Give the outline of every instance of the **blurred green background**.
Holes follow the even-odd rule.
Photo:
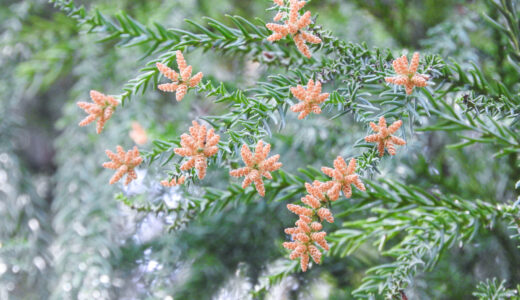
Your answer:
[[[76,125],[85,116],[75,103],[88,100],[88,90],[93,89],[117,95],[125,83],[136,75],[145,62],[140,59],[147,46],[124,48],[112,42],[98,43],[102,36],[91,33],[45,1],[0,1],[0,299],[249,299],[263,274],[275,268],[287,255],[280,245],[285,238],[282,229],[295,221],[284,207],[286,203],[255,201],[254,205],[237,205],[217,214],[194,218],[183,230],[167,233],[165,229],[174,216],[137,213],[115,199],[121,187],[107,185],[111,172],[101,169],[105,150],[120,144],[126,148],[132,145],[128,136],[132,121],[137,121],[148,131],[150,138],[177,137],[192,119],[225,109],[191,93],[179,104],[170,95],[154,91],[136,97],[109,121],[102,135],[96,135],[92,126],[81,128]],[[397,54],[403,50],[436,53],[466,65],[473,61],[489,77],[513,86],[518,83],[518,72],[505,66],[503,52],[504,42],[496,32],[482,21],[481,13],[498,14],[482,1],[415,0],[312,1],[309,6],[318,23],[346,41],[367,43],[370,47],[389,48]],[[407,153],[381,165],[382,177],[392,171],[394,178],[426,188],[456,193],[468,199],[483,198],[495,203],[513,198],[513,181],[520,173],[514,158],[489,162],[495,149],[485,145],[463,150],[447,149],[445,145],[457,142],[453,134],[436,132],[416,136]],[[407,290],[410,299],[472,299],[471,293],[479,281],[495,277],[514,283],[520,282],[520,253],[501,225],[478,238],[473,246],[449,250],[432,272],[420,273]],[[90,11],[95,8],[109,16],[123,11],[147,26],[157,22],[167,27],[187,28],[184,18],[200,21],[207,15],[228,24],[225,14],[240,15],[250,20],[256,17],[268,22],[274,13],[264,10],[272,5],[271,1],[217,0],[121,0],[103,1],[79,1]],[[364,133],[351,117],[331,121],[313,118],[304,123],[289,123],[283,134],[275,134],[276,153],[285,153],[284,168],[291,170],[307,165],[317,167],[329,165],[337,154],[351,154],[357,150],[348,147],[352,137],[361,138]],[[368,247],[347,258],[326,257],[325,262],[304,274],[299,273],[284,280],[262,296],[268,299],[351,299],[351,291],[359,285],[367,267],[386,261]],[[268,75],[267,69],[245,56],[223,56],[217,53],[196,51],[187,56],[188,63],[209,76],[235,87],[251,86]],[[181,202],[179,192],[162,189],[156,184],[165,174],[151,168],[138,173],[143,180],[122,191],[126,194],[145,194],[147,198],[174,206]],[[206,181],[215,187],[227,183],[214,169]]]

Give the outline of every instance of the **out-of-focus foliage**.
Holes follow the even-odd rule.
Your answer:
[[[508,289],[504,286],[505,282],[503,281],[499,283],[495,277],[491,280],[488,279],[484,282],[482,282],[477,285],[477,291],[472,294],[480,299],[514,299],[518,298],[518,292],[520,289],[520,287],[517,286],[516,290]]]
[[[306,6],[317,19],[311,30],[322,38],[324,44],[312,47],[313,58],[304,60],[290,41],[267,43],[264,23],[270,21],[272,1],[206,0],[176,1],[40,1],[5,1],[0,8],[0,104],[0,299],[285,299],[352,299],[357,298],[466,299],[472,296],[482,299],[507,299],[517,297],[520,277],[518,189],[520,180],[518,117],[520,110],[520,63],[518,1],[312,1]],[[301,274],[280,244],[287,239],[282,229],[295,221],[284,205],[298,201],[305,191],[304,182],[327,179],[316,169],[330,165],[337,155],[358,158],[368,191],[336,202],[332,207],[337,222],[326,227],[331,248],[320,264]],[[204,120],[222,135],[219,154],[210,160],[206,180],[189,180],[187,187],[166,189],[158,181],[179,173],[180,158],[172,153],[193,118]],[[235,180],[229,180],[228,169],[241,164],[237,149],[244,143],[252,144],[260,138],[269,141],[285,166],[266,183],[266,197],[260,199],[253,188],[242,189]],[[103,150],[134,146],[128,136],[133,120],[145,127],[151,141],[139,149],[147,160],[139,171],[139,180],[128,187],[108,185],[109,172],[100,167],[107,159]],[[172,95],[157,92],[158,73],[154,62],[173,63],[176,50],[182,50],[193,69],[205,72],[203,83],[178,104]],[[375,150],[361,139],[368,133],[366,123],[384,114],[389,119],[404,119],[402,133],[409,143],[395,157],[379,159]],[[412,97],[384,83],[384,77],[392,74],[391,59],[419,49],[422,55],[420,72],[430,74],[435,85],[415,91]],[[124,100],[100,136],[92,128],[76,126],[84,116],[74,103],[87,100],[91,88]],[[324,82],[324,90],[332,93],[321,114],[299,122],[288,108],[294,101],[288,87],[306,83],[310,77]]]

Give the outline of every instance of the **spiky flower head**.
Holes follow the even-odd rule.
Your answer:
[[[289,35],[291,35],[299,51],[306,57],[310,58],[311,54],[309,49],[305,42],[316,44],[318,44],[322,42],[320,38],[304,30],[311,22],[311,15],[310,11],[305,12],[300,18],[298,11],[306,4],[306,1],[290,0],[289,15],[286,21],[282,24],[270,23],[266,24],[266,27],[273,32],[266,40],[273,42],[281,39]],[[281,19],[286,15],[280,13],[275,16],[275,22]],[[280,2],[275,1],[276,5],[283,6],[278,3]]]
[[[300,265],[303,272],[307,271],[309,260],[309,255],[313,259],[315,263],[319,264],[321,261],[322,252],[315,246],[318,245],[325,250],[329,250],[329,246],[325,240],[326,232],[321,231],[322,225],[318,222],[313,222],[311,218],[306,216],[300,215],[300,217],[296,222],[294,227],[285,229],[285,233],[291,235],[292,241],[283,243],[283,247],[287,249],[292,250],[289,257],[292,260],[300,258]],[[295,209],[294,205],[291,209]],[[324,212],[326,209],[322,208]]]
[[[307,191],[307,195],[301,198],[301,201],[308,206],[315,210],[322,206],[322,204],[330,200],[335,201],[327,196],[327,191],[331,189],[334,183],[333,181],[325,182],[326,183],[315,180],[313,184],[305,183],[305,187]]]
[[[378,147],[379,155],[382,156],[384,155],[385,147],[390,155],[395,155],[396,153],[395,145],[405,145],[406,143],[404,140],[392,135],[402,126],[402,121],[398,120],[388,127],[387,126],[384,116],[381,116],[378,125],[370,121],[370,125],[372,130],[377,133],[365,137],[365,142],[370,142],[377,143]]]
[[[429,78],[429,76],[422,74],[416,73],[419,65],[419,60],[420,56],[418,52],[414,52],[410,65],[408,65],[408,59],[404,54],[402,57],[398,58],[393,61],[393,67],[395,71],[398,75],[393,77],[385,77],[385,82],[405,86],[406,94],[410,95],[412,92],[415,86],[419,87],[423,87],[427,86],[427,82]]]
[[[246,165],[245,167],[230,171],[230,175],[236,177],[245,177],[242,184],[242,188],[245,188],[252,183],[254,183],[256,189],[261,196],[265,196],[265,189],[262,177],[269,179],[272,179],[270,172],[277,170],[283,165],[278,160],[280,156],[279,154],[267,158],[270,151],[270,144],[266,143],[265,146],[263,141],[259,140],[256,147],[254,155],[250,150],[248,146],[244,144],[241,149],[241,155],[243,160]]]
[[[188,66],[183,56],[182,52],[178,50],[176,53],[176,58],[179,69],[179,73],[161,63],[156,63],[158,70],[166,77],[172,81],[172,83],[162,84],[158,85],[158,89],[167,92],[176,92],[176,100],[181,101],[186,94],[189,88],[193,88],[199,84],[203,76],[202,71],[191,77],[192,71],[192,65]]]
[[[110,96],[105,95],[95,90],[90,90],[90,96],[93,102],[92,103],[86,102],[77,102],[77,106],[84,110],[89,115],[80,122],[78,126],[85,126],[91,123],[97,119],[96,130],[98,134],[102,131],[106,122],[110,119],[115,109],[119,104],[117,100]]]
[[[307,89],[300,85],[296,87],[291,87],[290,90],[294,97],[302,101],[290,107],[293,112],[300,112],[298,119],[302,119],[306,117],[309,113],[313,112],[317,114],[321,114],[321,109],[319,105],[323,102],[329,97],[329,93],[321,93],[322,87],[321,82],[317,81],[316,83],[310,78],[307,85]]]
[[[215,134],[214,129],[207,130],[204,125],[199,125],[197,121],[192,121],[193,126],[189,128],[190,134],[181,134],[181,148],[175,148],[174,151],[178,155],[191,158],[179,168],[184,171],[185,171],[195,167],[198,172],[199,179],[203,179],[206,175],[207,163],[207,158],[215,155],[218,151],[218,147],[217,145],[220,139],[219,135]]]
[[[300,258],[300,264],[303,272],[307,271],[310,256],[318,265],[321,261],[322,253],[316,246],[317,245],[325,250],[329,250],[329,246],[325,240],[326,232],[321,231],[323,227],[321,223],[325,220],[331,223],[335,222],[331,211],[323,205],[329,201],[329,197],[326,194],[334,183],[333,181],[325,182],[316,181],[304,184],[308,194],[300,200],[308,207],[294,204],[287,204],[287,209],[298,215],[299,219],[295,223],[295,227],[286,228],[285,233],[291,235],[292,241],[283,243],[284,247],[292,251],[290,255],[290,259],[295,259]]]
[[[113,169],[117,170],[108,183],[113,184],[118,181],[127,173],[127,176],[124,184],[127,185],[133,180],[138,178],[134,168],[141,164],[143,160],[143,158],[139,156],[139,152],[136,146],[131,150],[127,151],[126,154],[122,147],[118,145],[116,149],[117,149],[117,154],[109,150],[106,150],[106,154],[112,161],[103,163],[103,168]]]
[[[338,156],[334,161],[334,168],[324,167],[321,169],[323,173],[330,177],[332,177],[331,186],[327,193],[328,197],[333,201],[337,200],[341,189],[346,198],[351,198],[352,192],[351,185],[353,185],[361,191],[365,191],[365,187],[357,174],[355,174],[356,166],[356,159],[352,158],[349,163],[348,166],[342,157]]]
[[[143,145],[147,143],[148,138],[147,134],[143,127],[137,122],[132,122],[132,131],[130,131],[129,135],[132,140],[137,144],[139,145]]]

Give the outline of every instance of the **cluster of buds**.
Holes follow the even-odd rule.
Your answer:
[[[305,42],[316,44],[318,44],[322,42],[320,38],[304,30],[311,22],[311,15],[310,11],[305,12],[300,18],[298,11],[306,4],[306,1],[290,0],[289,11],[288,17],[284,12],[280,12],[275,16],[274,21],[278,21],[286,17],[284,24],[269,23],[265,26],[274,33],[268,37],[267,40],[273,42],[282,39],[288,35],[292,36],[298,50],[306,57],[310,58],[311,54],[309,49]],[[284,2],[279,0],[275,0],[274,3],[284,9]]]
[[[355,174],[356,168],[356,159],[352,158],[349,163],[348,166],[342,157],[338,156],[333,163],[334,168],[324,167],[321,169],[323,173],[332,178],[333,179],[327,183],[331,183],[330,189],[328,189],[327,194],[331,201],[335,201],[339,198],[340,190],[341,190],[346,198],[350,198],[352,194],[352,190],[351,185],[353,185],[358,189],[362,191],[366,190],[364,185],[359,178],[359,174]]]
[[[370,121],[370,125],[372,130],[377,133],[365,137],[365,141],[368,142],[377,143],[379,154],[382,157],[386,148],[390,155],[395,155],[396,153],[395,145],[404,145],[407,143],[402,139],[392,135],[402,126],[402,121],[398,120],[388,127],[387,126],[384,116],[381,116],[378,125]]]
[[[290,90],[294,97],[302,101],[290,107],[293,112],[300,112],[298,119],[302,119],[312,112],[316,114],[321,114],[321,109],[319,105],[323,102],[329,97],[329,93],[321,93],[322,88],[321,84],[318,80],[315,84],[312,79],[309,79],[306,90],[302,85],[297,85],[297,87],[291,87]]]
[[[365,187],[355,172],[356,166],[356,160],[352,158],[347,167],[343,158],[339,156],[334,160],[334,169],[323,166],[322,171],[333,179],[326,182],[314,181],[313,184],[305,183],[307,195],[301,198],[301,202],[306,206],[291,204],[286,205],[288,209],[300,217],[296,222],[296,227],[288,228],[284,231],[290,235],[293,241],[284,243],[283,246],[292,251],[290,255],[290,259],[300,258],[300,263],[303,273],[307,270],[310,256],[316,264],[320,264],[322,253],[316,245],[320,246],[324,250],[328,250],[329,246],[325,240],[326,232],[322,231],[322,223],[324,220],[330,223],[334,223],[334,218],[331,211],[325,206],[339,198],[339,194],[341,190],[347,198],[351,197],[351,184],[365,192]]]
[[[192,71],[192,66],[188,66],[185,60],[181,51],[176,51],[176,58],[177,64],[179,68],[179,73],[178,73],[165,65],[161,63],[156,63],[157,68],[164,76],[173,81],[172,83],[162,84],[158,85],[158,89],[167,92],[176,92],[176,100],[181,101],[186,94],[188,90],[188,88],[192,88],[198,85],[201,80],[203,76],[202,71],[191,77]]]
[[[254,155],[246,144],[242,145],[241,153],[242,159],[247,166],[230,171],[230,175],[234,177],[245,177],[242,184],[242,188],[244,189],[252,183],[254,183],[256,190],[261,196],[265,196],[265,189],[262,177],[269,179],[272,179],[270,172],[277,170],[282,166],[282,162],[278,162],[280,155],[278,154],[268,158],[267,157],[270,151],[270,144],[264,144],[262,140],[259,140],[256,147]]]
[[[118,181],[126,174],[127,174],[125,185],[128,185],[132,180],[137,179],[137,175],[134,169],[136,167],[142,163],[143,158],[139,156],[139,152],[136,146],[131,150],[130,150],[125,153],[124,149],[120,146],[117,146],[117,153],[113,153],[111,150],[106,150],[106,155],[112,160],[109,162],[105,162],[103,165],[104,168],[114,169],[117,170],[108,183],[113,184]]]
[[[326,232],[322,230],[322,224],[323,220],[333,224],[334,218],[330,210],[325,207],[329,202],[327,191],[332,187],[332,182],[326,182],[314,181],[313,184],[307,183],[305,185],[308,194],[300,199],[305,206],[292,204],[288,204],[287,207],[290,211],[298,215],[299,219],[295,223],[295,227],[285,228],[285,233],[291,235],[292,242],[284,242],[283,245],[286,249],[292,250],[290,257],[292,260],[300,258],[300,265],[303,272],[307,271],[310,256],[316,264],[320,264],[322,253],[317,246],[326,251],[330,249],[325,239]]]
[[[143,145],[147,143],[148,139],[147,133],[146,132],[144,128],[137,122],[132,122],[132,129],[129,134],[130,138],[137,144],[139,145]]]
[[[111,117],[115,109],[119,104],[117,100],[110,96],[105,95],[95,90],[90,90],[90,96],[93,102],[92,103],[84,102],[77,102],[78,107],[79,107],[89,114],[89,115],[80,122],[78,126],[85,126],[91,123],[97,119],[96,130],[97,133],[100,134],[105,124]]]
[[[398,58],[393,61],[393,67],[398,76],[391,77],[385,77],[385,82],[397,85],[403,85],[405,88],[406,94],[410,95],[412,92],[415,86],[419,87],[423,87],[427,86],[427,82],[429,78],[429,76],[422,74],[416,73],[419,65],[419,59],[420,57],[418,52],[414,52],[410,65],[408,65],[408,59],[404,54],[402,57]]]
[[[180,143],[182,147],[174,149],[174,152],[180,156],[189,157],[190,159],[179,168],[184,171],[194,168],[198,171],[198,175],[199,179],[203,179],[206,175],[207,163],[207,158],[215,155],[218,151],[218,147],[217,145],[221,137],[215,133],[213,128],[208,130],[204,125],[200,125],[196,121],[192,121],[193,126],[189,128],[190,134],[182,134]]]

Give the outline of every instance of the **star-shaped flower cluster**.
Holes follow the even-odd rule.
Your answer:
[[[241,177],[245,176],[242,185],[244,189],[252,183],[254,183],[256,189],[261,196],[265,196],[265,189],[262,177],[269,179],[272,179],[270,172],[277,170],[282,166],[282,163],[278,162],[280,155],[278,154],[267,158],[270,151],[270,144],[264,144],[262,140],[259,140],[256,147],[254,155],[250,150],[248,146],[244,144],[241,149],[241,155],[246,167],[241,168],[230,171],[230,175],[236,177]]]
[[[192,88],[198,85],[201,80],[203,76],[202,71],[191,77],[192,71],[192,65],[188,66],[185,60],[181,51],[177,51],[176,56],[177,64],[179,68],[179,73],[176,72],[162,63],[156,63],[158,70],[166,77],[173,81],[172,83],[162,84],[158,85],[159,89],[166,92],[172,92],[176,91],[176,100],[181,101],[186,94],[188,90],[188,88]]]
[[[171,187],[184,184],[185,180],[185,176],[183,175],[178,178],[172,178],[170,181],[166,180],[161,181],[161,185],[167,187]]]
[[[146,132],[142,126],[137,122],[132,122],[132,130],[129,134],[130,138],[137,144],[140,145],[144,145],[148,141],[148,137]]]
[[[306,4],[306,1],[290,0],[289,15],[283,24],[270,23],[266,24],[267,28],[274,32],[266,39],[272,42],[273,41],[277,41],[289,35],[291,35],[299,51],[306,57],[310,58],[311,54],[309,49],[305,42],[316,44],[318,44],[322,42],[320,38],[304,30],[311,22],[311,15],[310,11],[305,12],[300,18],[298,11]],[[274,20],[277,21],[286,16],[282,13],[278,13]],[[276,5],[282,6],[284,1],[275,1]]]
[[[114,169],[117,170],[108,183],[112,184],[118,181],[126,174],[127,174],[126,180],[124,184],[128,185],[132,180],[137,179],[137,175],[134,169],[136,167],[142,163],[143,159],[139,156],[139,152],[136,146],[131,150],[130,150],[125,153],[124,149],[120,146],[117,146],[117,153],[114,153],[109,150],[106,150],[106,154],[111,160],[111,162],[105,162],[103,165],[104,168]]]
[[[327,190],[327,194],[329,198],[333,201],[337,200],[339,196],[340,190],[342,190],[345,197],[350,198],[352,194],[351,184],[357,188],[362,191],[366,190],[364,185],[357,174],[355,174],[356,166],[356,159],[352,158],[349,163],[348,166],[342,157],[338,156],[334,161],[334,169],[327,167],[322,167],[322,172],[328,176],[332,178],[331,188]]]
[[[388,127],[387,126],[384,116],[381,116],[378,125],[370,121],[370,125],[372,130],[377,133],[365,137],[365,142],[370,142],[377,143],[378,147],[379,155],[382,157],[386,148],[390,155],[395,155],[396,153],[395,145],[404,145],[407,143],[402,139],[392,135],[401,127],[403,121],[399,120]]]
[[[294,97],[302,101],[290,107],[293,112],[300,112],[298,119],[302,119],[306,117],[309,113],[313,112],[317,114],[321,114],[321,109],[319,105],[323,102],[329,97],[329,93],[321,93],[322,87],[321,82],[317,81],[315,85],[314,80],[309,79],[306,90],[301,84],[296,87],[291,87],[290,90]]]
[[[215,134],[214,129],[207,130],[204,125],[199,125],[196,121],[192,121],[193,126],[189,128],[190,135],[186,134],[181,134],[181,148],[175,148],[174,151],[178,155],[191,158],[179,168],[184,171],[185,171],[195,167],[198,172],[199,179],[203,179],[206,175],[207,163],[207,158],[215,155],[218,151],[218,147],[217,145],[220,139],[219,135]]]
[[[402,57],[398,58],[393,61],[393,67],[395,71],[398,75],[393,77],[385,77],[385,82],[405,86],[406,94],[410,95],[412,92],[415,86],[419,87],[423,87],[427,86],[427,81],[429,78],[429,76],[422,74],[416,73],[419,65],[419,52],[414,52],[411,63],[408,66],[408,59],[404,54]]]
[[[119,105],[119,102],[111,96],[107,96],[95,90],[90,90],[90,96],[93,101],[92,103],[86,102],[78,102],[77,105],[82,109],[89,115],[80,122],[78,126],[85,126],[91,123],[97,119],[96,130],[97,133],[100,134],[105,124],[111,117],[114,111],[115,107]]]
[[[292,241],[283,243],[284,247],[292,251],[290,255],[290,259],[295,259],[300,258],[300,265],[303,272],[307,270],[310,256],[318,264],[320,263],[322,254],[317,245],[324,250],[329,250],[329,246],[325,240],[326,232],[321,231],[323,227],[321,223],[325,220],[330,223],[335,222],[332,214],[328,208],[324,207],[328,201],[326,194],[327,190],[331,188],[331,182],[324,183],[319,181],[314,181],[313,184],[304,183],[308,194],[300,200],[307,206],[302,206],[288,203],[287,207],[290,211],[298,215],[299,219],[295,223],[295,227],[285,229],[285,232],[291,236]]]

